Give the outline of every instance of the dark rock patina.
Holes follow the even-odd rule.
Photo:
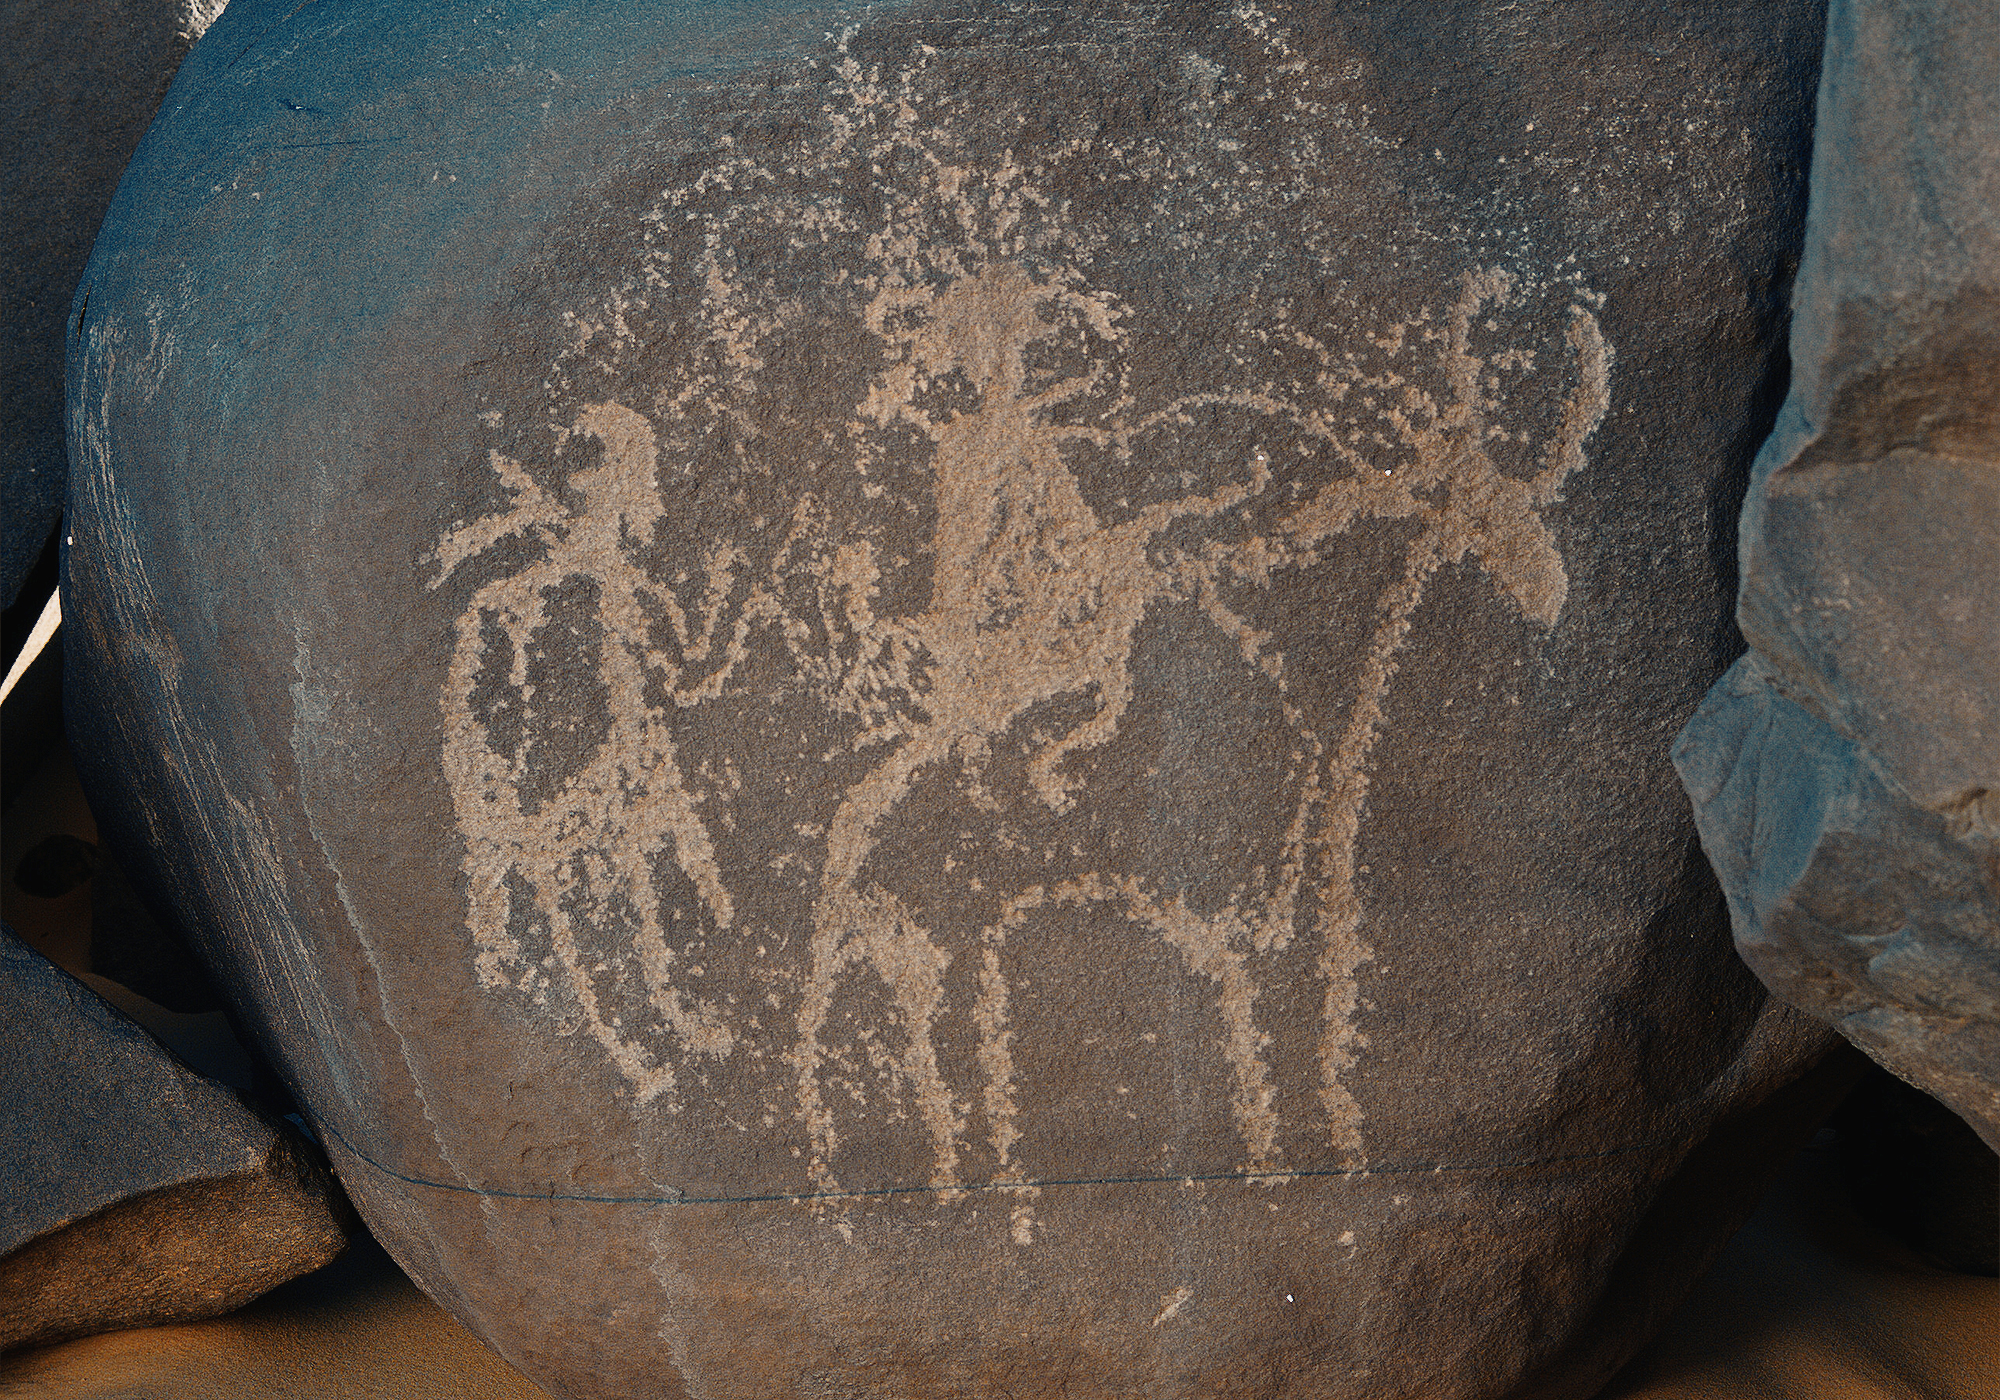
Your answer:
[[[345,1246],[348,1213],[326,1171],[295,1131],[262,1119],[229,1090],[182,1067],[138,1026],[0,925],[0,1022],[6,1026],[7,1048],[0,1067],[0,1350],[124,1327],[197,1319],[225,1312],[335,1258]]]
[[[220,0],[49,0],[45,3],[8,5],[0,15],[0,229],[4,229],[4,261],[0,261],[0,604],[11,608],[57,523],[65,481],[62,421],[64,316],[125,163],[147,128],[183,56]]]
[[[1444,6],[584,6],[556,16],[237,0],[189,61],[123,187],[72,315],[71,727],[88,782],[318,1121],[367,1221],[425,1289],[560,1395],[1565,1397],[1590,1393],[1663,1313],[1837,1086],[1806,1072],[1832,1039],[1744,971],[1665,751],[1734,652],[1732,528],[1750,455],[1769,427],[1802,204],[1820,16],[1812,4]]]
[[[1745,570],[1739,617],[1753,649],[1714,690],[1676,749],[1710,854],[1729,891],[1741,952],[1778,996],[1829,1021],[1888,1068],[1951,1106],[2000,1151],[2000,372],[2000,10],[1984,0],[1842,0],[1830,19],[1806,252],[1798,289],[1790,397],[1758,459],[1742,523]]]

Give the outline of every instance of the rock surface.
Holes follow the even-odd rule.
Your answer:
[[[127,178],[79,296],[71,366],[70,726],[88,786],[294,1085],[370,1225],[424,1289],[558,1395],[1566,1397],[1590,1394],[1668,1310],[1847,1072],[1807,1073],[1833,1036],[1768,999],[1740,963],[1665,750],[1735,650],[1731,532],[1749,459],[1774,412],[1820,34],[1813,5],[1296,6],[608,6],[466,24],[392,5],[235,3],[190,58]]]
[[[234,1093],[181,1067],[135,1024],[0,925],[0,1014],[7,1027],[9,1052],[0,1061],[0,1298],[0,1350],[118,1328],[216,1316],[331,1260],[345,1247],[344,1208],[323,1167],[313,1165],[306,1144],[247,1109]]]
[[[126,161],[149,124],[182,58],[223,0],[58,0],[7,6],[0,22],[0,220],[6,252],[0,267],[0,606],[11,606],[54,528],[62,506],[65,472],[62,424],[64,315]]]
[[[1830,18],[1806,250],[1795,300],[1791,394],[1757,463],[1742,522],[1744,576],[1739,616],[1754,651],[1715,689],[1677,749],[1709,853],[1728,890],[1743,955],[1781,997],[1830,1021],[1891,1070],[1951,1105],[2000,1150],[2000,375],[2000,20],[2000,10],[1979,0],[1842,0]]]
[[[1597,1400],[1903,1400],[1990,1400],[1992,1375],[2000,1372],[2000,1330],[1992,1326],[1997,1291],[1990,1281],[1938,1272],[1855,1214],[1844,1195],[1831,1153],[1806,1151],[1781,1179],[1649,1347],[1626,1366]],[[326,1270],[282,1287],[244,1309],[205,1323],[96,1337],[0,1359],[0,1391],[13,1400],[337,1400],[541,1400],[539,1395],[413,1288],[380,1253],[363,1244]]]

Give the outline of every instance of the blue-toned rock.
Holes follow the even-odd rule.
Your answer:
[[[1468,6],[601,4],[544,12],[238,0],[192,55],[122,189],[77,302],[71,365],[70,723],[94,797],[284,1069],[369,1224],[425,1288],[551,1392],[570,1396],[1582,1397],[1602,1384],[1705,1262],[1845,1072],[1808,1073],[1834,1040],[1739,966],[1666,746],[1734,654],[1732,527],[1750,456],[1775,410],[1820,38],[1812,4]]]
[[[1745,573],[1739,615],[1753,650],[1712,692],[1677,749],[1708,851],[1729,891],[1743,955],[1780,997],[1827,1020],[1889,1069],[1949,1104],[2000,1151],[2000,377],[2000,131],[2000,12],[1979,0],[1842,0],[1830,18],[1805,259],[1796,298],[1791,394],[1758,459],[1742,521]]]
[[[62,0],[57,3],[11,5],[0,20],[0,160],[7,178],[0,188],[0,226],[5,228],[6,255],[0,266],[0,604],[11,609],[55,528],[64,497],[63,382],[64,315],[124,166],[162,100],[177,66],[223,0],[140,0],[123,4]],[[48,585],[28,603],[39,610]]]

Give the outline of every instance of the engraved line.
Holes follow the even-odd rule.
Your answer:
[[[1220,1171],[1159,1175],[1096,1176],[938,1185],[918,1184],[871,1188],[843,1188],[792,1193],[777,1192],[719,1196],[600,1195],[471,1186],[419,1177],[397,1170],[358,1148],[334,1126],[315,1117],[311,1121],[314,1128],[332,1136],[351,1156],[387,1176],[411,1185],[490,1198],[628,1205],[704,1205],[770,1203],[804,1203],[825,1200],[927,1195],[951,1198],[974,1192],[1021,1193],[1056,1187],[1131,1185],[1185,1185],[1216,1182],[1281,1183],[1296,1179],[1480,1172],[1554,1166],[1633,1155],[1671,1145],[1673,1138],[1652,1139],[1595,1152],[1481,1163],[1400,1163],[1372,1166],[1261,1171]]]

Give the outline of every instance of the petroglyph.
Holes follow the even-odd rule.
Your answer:
[[[667,944],[650,871],[653,858],[668,851],[692,879],[716,928],[729,929],[734,914],[704,827],[679,770],[664,716],[647,695],[649,666],[635,640],[644,636],[642,573],[621,562],[620,541],[644,531],[661,510],[652,488],[654,433],[641,417],[611,404],[580,416],[573,430],[603,443],[602,465],[571,480],[582,506],[566,513],[509,460],[495,455],[492,466],[517,502],[509,515],[451,534],[435,553],[445,570],[490,546],[498,534],[530,533],[552,546],[542,562],[480,588],[460,622],[447,696],[448,720],[443,760],[468,848],[464,862],[481,981],[497,986],[521,960],[520,948],[507,934],[511,880],[527,880],[549,929],[559,975],[581,1010],[583,1022],[646,1102],[673,1087],[673,1069],[619,1026],[617,1012],[599,1006],[595,982],[580,950],[578,922],[605,920],[624,909],[637,914],[633,947],[652,1004],[675,1037],[692,1052],[727,1056],[735,1039],[711,1004],[690,1002],[673,987],[674,950]],[[526,705],[533,697],[526,670],[533,642],[547,624],[550,593],[584,571],[598,585],[598,613],[609,636],[598,652],[611,727],[586,766],[569,778],[558,801],[536,805],[523,800],[531,751],[496,744],[492,726],[465,710],[494,633],[507,637],[508,685]],[[548,974],[538,968],[519,968],[529,988]]]
[[[1356,853],[1385,702],[1430,580],[1456,564],[1478,568],[1524,620],[1549,628],[1563,612],[1568,578],[1543,514],[1576,471],[1608,404],[1611,355],[1586,290],[1518,267],[1478,266],[1367,331],[1254,299],[1239,325],[1191,326],[1110,277],[1106,235],[1055,194],[1050,157],[973,159],[952,132],[971,120],[916,67],[886,77],[842,54],[810,133],[779,152],[720,150],[700,178],[665,191],[645,218],[641,270],[569,325],[573,344],[550,378],[552,448],[488,459],[508,504],[443,536],[434,587],[470,573],[441,710],[480,976],[597,1041],[642,1101],[674,1110],[687,1066],[744,1054],[782,1061],[810,1189],[830,1192],[860,1058],[929,1141],[931,1186],[965,1185],[968,1144],[982,1142],[994,1183],[1019,1187],[1012,1237],[1032,1240],[1032,1185],[1017,1165],[1034,1084],[1021,1082],[1014,965],[1022,931],[1064,909],[1106,915],[1172,955],[1211,998],[1243,1168],[1282,1171],[1281,1118],[1260,1007],[1273,957],[1301,943],[1317,980],[1319,1141],[1345,1161],[1363,1161],[1362,1117],[1346,1081],[1360,1051],[1356,975],[1369,956]],[[1121,869],[1082,869],[997,890],[964,870],[953,924],[880,865],[887,833],[924,784],[996,819],[1088,809],[1091,759],[1118,741],[1134,704],[1138,634],[1164,608],[1207,619],[1287,727],[1283,833],[1217,900]],[[1362,629],[1343,704],[1307,703],[1258,600],[1366,538],[1401,550],[1374,594],[1326,599]],[[828,718],[787,741],[798,764],[856,764],[831,807],[806,813],[749,803],[730,773],[682,764],[688,737],[775,689]],[[700,991],[694,959],[720,944],[793,949],[763,1004]],[[799,376],[853,386],[780,456],[769,403]],[[958,962],[968,960],[973,1083],[952,1083],[939,1047]],[[1214,376],[1165,388],[1148,366],[1192,335],[1221,338]],[[749,823],[796,835],[769,867],[729,866],[720,833]],[[796,871],[795,942],[747,892]],[[851,380],[798,361],[807,332],[850,346]],[[994,781],[1003,742],[1025,750],[1018,791]],[[1218,465],[1198,449],[1219,422],[1244,449]],[[668,500],[707,500],[699,541],[687,537]],[[689,886],[700,927],[675,923],[668,877]],[[1089,158],[1137,170],[1158,155],[1124,148]],[[1206,60],[1191,68],[1212,98],[1231,78]],[[836,1013],[860,994],[881,1034]],[[1542,348],[1505,337],[1538,315]],[[627,383],[621,398],[585,398],[590,383]],[[1259,193],[1239,172],[1239,205]]]

